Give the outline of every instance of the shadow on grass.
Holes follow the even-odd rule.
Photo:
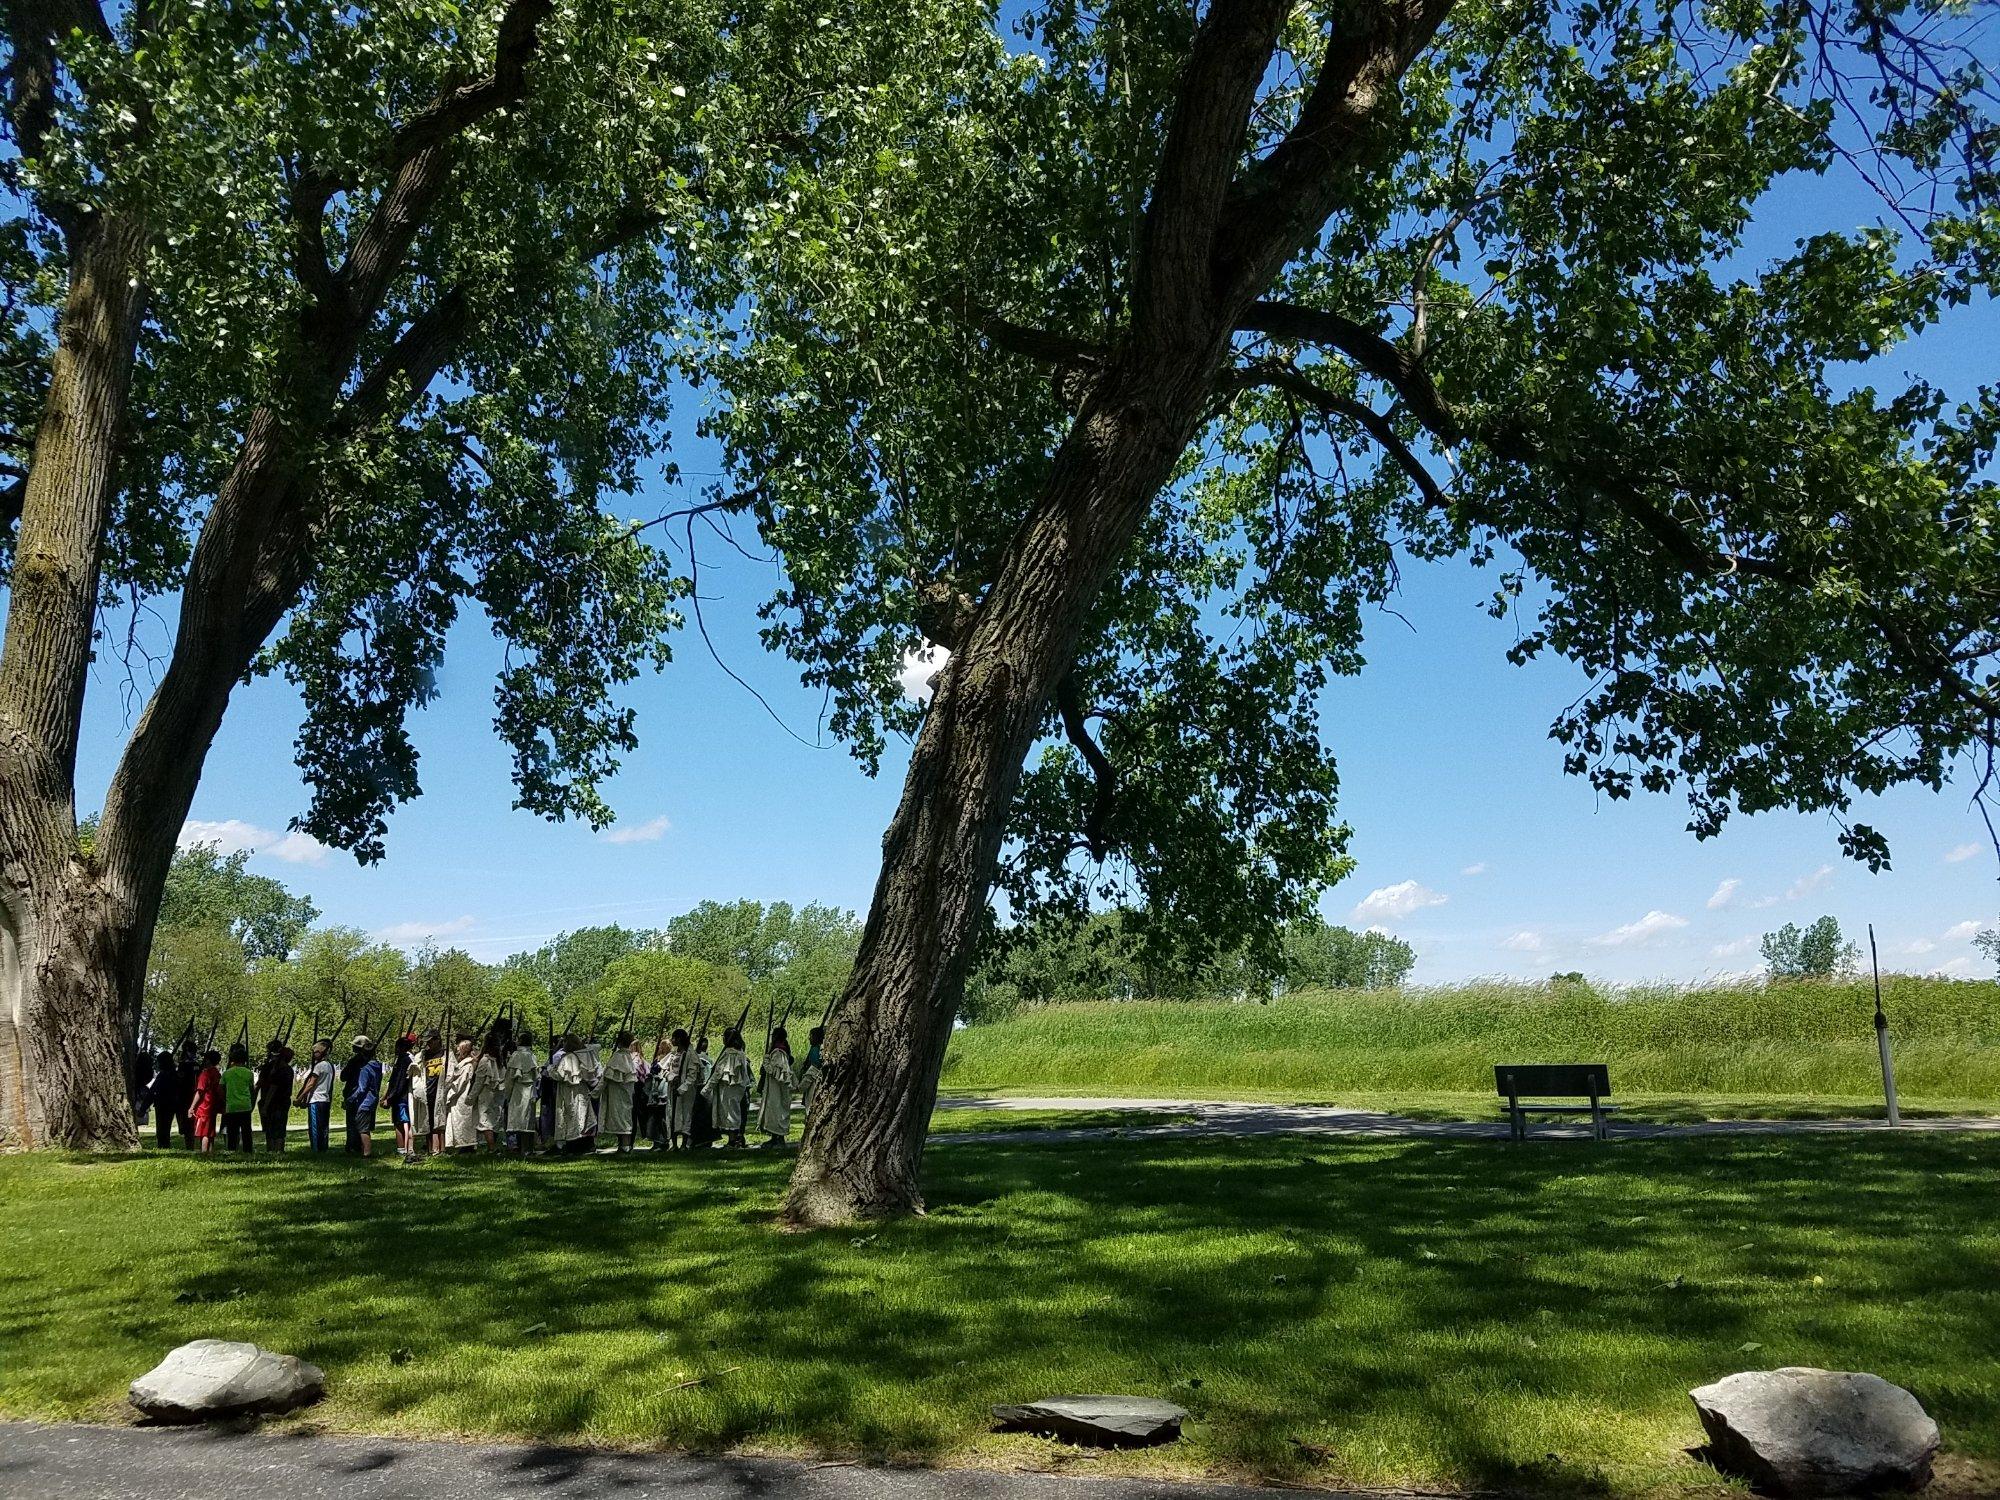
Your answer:
[[[0,1361],[23,1384],[63,1357],[47,1331],[84,1322],[150,1353],[197,1334],[253,1338],[326,1366],[343,1420],[410,1430],[672,1445],[702,1452],[748,1443],[935,1460],[981,1440],[989,1405],[1084,1389],[1163,1395],[1188,1407],[1194,1461],[1265,1477],[1363,1478],[1581,1495],[1628,1492],[1671,1472],[1698,1431],[1684,1391],[1730,1370],[1793,1362],[1870,1369],[1915,1389],[1962,1452],[2000,1455],[2000,1392],[1983,1376],[2000,1310],[2000,1250],[1988,1207],[1999,1142],[1871,1138],[1590,1143],[1193,1141],[961,1146],[930,1159],[930,1216],[858,1230],[791,1236],[770,1227],[791,1158],[638,1156],[621,1161],[438,1161],[420,1167],[296,1156],[239,1163],[62,1163],[46,1170],[102,1187],[101,1201],[72,1204],[81,1255],[55,1265],[46,1241],[20,1272],[1,1270]],[[129,1241],[148,1207],[170,1215],[175,1234]],[[185,1233],[211,1237],[200,1257],[175,1252]],[[524,1450],[523,1463],[562,1464],[561,1450]],[[1300,1443],[1327,1450],[1326,1468],[1306,1467]]]

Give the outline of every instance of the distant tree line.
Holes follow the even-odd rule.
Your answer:
[[[994,1019],[1025,1003],[1067,999],[1187,999],[1235,996],[1264,999],[1309,988],[1384,988],[1402,983],[1416,961],[1409,943],[1380,931],[1355,932],[1308,914],[1283,928],[1274,952],[1262,955],[1246,945],[1219,953],[1198,951],[1164,939],[1131,911],[1098,911],[1079,924],[995,935],[987,957],[968,982],[962,1014],[969,1021]]]
[[[295,1045],[313,1030],[381,1033],[412,1017],[475,1026],[507,1005],[539,1032],[573,1016],[580,1026],[609,1025],[628,1012],[640,1028],[685,1023],[697,1002],[712,1005],[720,1026],[749,1005],[757,1015],[792,1013],[795,1024],[814,1024],[846,980],[860,932],[854,914],[814,903],[705,902],[654,930],[603,924],[561,933],[535,949],[488,965],[459,948],[427,944],[410,954],[348,926],[315,927],[317,907],[273,878],[248,873],[245,854],[196,844],[177,852],[168,880],[146,985],[148,1039],[170,1046],[189,1025],[225,1044],[246,1030],[255,1044],[291,1026]]]

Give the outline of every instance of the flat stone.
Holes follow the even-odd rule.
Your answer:
[[[998,1430],[1027,1431],[1092,1445],[1126,1447],[1150,1446],[1178,1440],[1187,1411],[1162,1400],[1120,1395],[1079,1395],[1053,1397],[1021,1405],[999,1405],[991,1409]]]
[[[1911,1393],[1872,1374],[1790,1367],[1769,1371],[1738,1373],[1690,1392],[1709,1440],[1709,1458],[1720,1471],[1745,1479],[1759,1490],[1788,1497],[1819,1497],[1919,1489],[1929,1482],[1941,1438],[1937,1426]]]
[[[191,1423],[243,1415],[287,1412],[318,1400],[324,1394],[324,1374],[319,1368],[288,1355],[270,1352],[250,1343],[201,1338],[173,1349],[159,1365],[130,1384],[129,1402],[146,1416],[160,1422]]]

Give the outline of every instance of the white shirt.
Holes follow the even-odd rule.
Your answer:
[[[330,1060],[323,1059],[313,1064],[309,1071],[314,1081],[314,1086],[308,1103],[330,1103],[335,1070]]]

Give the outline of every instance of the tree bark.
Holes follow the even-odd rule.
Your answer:
[[[0,910],[5,910],[0,999],[0,1139],[18,1145],[129,1146],[135,1138],[123,1081],[124,1030],[102,960],[111,904],[78,844],[73,784],[105,529],[117,480],[118,455],[143,304],[144,225],[107,213],[73,232],[71,274],[50,381],[23,496],[0,669]]]

